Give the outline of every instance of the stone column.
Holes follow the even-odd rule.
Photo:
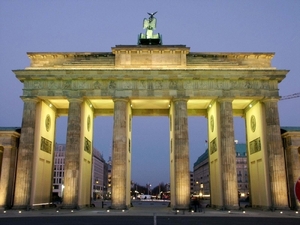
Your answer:
[[[263,101],[264,105],[265,112],[266,128],[266,140],[267,152],[268,168],[270,185],[271,203],[271,209],[284,208],[288,207],[286,180],[286,174],[284,158],[284,154],[280,130],[279,117],[278,110],[277,99],[269,99]]]
[[[23,98],[24,104],[21,133],[19,149],[18,156],[17,167],[16,180],[14,202],[14,208],[25,208],[30,209],[30,199],[32,187],[33,164],[34,154],[35,129],[36,127],[36,107],[38,100],[34,98]]]
[[[190,189],[189,154],[189,145],[188,126],[187,103],[187,99],[176,99],[173,101],[174,105],[174,143],[174,166],[175,174],[174,172],[175,184],[175,204],[174,209],[188,209],[190,202]]]
[[[298,135],[293,135],[293,133],[288,132],[283,134],[283,135],[285,146],[286,164],[287,168],[289,193],[290,201],[290,205],[291,209],[298,210],[300,209],[300,203],[297,199],[295,195],[294,188],[295,183],[298,181],[300,174],[300,131]]]
[[[112,209],[126,209],[126,195],[129,193],[126,193],[126,188],[127,166],[127,135],[128,137],[127,130],[127,120],[128,118],[127,113],[127,109],[128,99],[114,99],[114,116],[113,137],[113,141],[112,164]]]
[[[227,209],[233,209],[238,208],[238,190],[237,183],[236,160],[236,153],[234,139],[233,113],[232,104],[232,99],[219,99],[220,109],[220,140],[221,162],[222,179],[223,193],[223,206]]]
[[[11,208],[13,205],[13,193],[15,181],[16,162],[17,156],[17,138],[19,137],[19,133],[10,133],[1,138],[1,142],[4,147],[3,152],[2,163],[1,167],[0,188],[0,207],[3,208]]]
[[[65,166],[64,183],[65,187],[63,191],[63,208],[79,208],[78,202],[79,188],[80,152],[81,123],[81,109],[82,99],[69,99],[68,123],[67,128],[66,148],[65,159]]]

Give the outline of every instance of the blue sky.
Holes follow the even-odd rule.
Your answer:
[[[26,52],[94,52],[109,51],[116,45],[137,44],[137,34],[144,32],[142,25],[143,18],[148,17],[147,12],[157,12],[157,32],[162,33],[164,44],[183,44],[191,48],[191,52],[275,52],[275,56],[272,62],[273,66],[279,69],[286,69],[290,70],[286,78],[279,85],[280,95],[284,96],[300,92],[300,1],[296,0],[238,0],[197,0],[174,1],[166,0],[162,1],[114,0],[105,1],[95,0],[53,0],[49,1],[27,0],[1,0],[0,6],[0,126],[21,126],[23,103],[20,98],[23,85],[16,78],[12,71],[14,69],[22,69],[30,65]],[[168,118],[160,117],[133,117],[132,158],[132,180],[141,184],[149,183],[156,184],[169,181],[169,165]],[[189,118],[190,152],[191,169],[198,156],[204,152],[207,133],[207,122],[205,117]],[[112,117],[102,117],[95,120],[95,131],[94,144],[104,155],[106,160],[111,154]],[[300,97],[279,102],[280,122],[282,126],[300,126]],[[65,144],[66,118],[59,118],[57,123],[58,127],[57,142]],[[244,131],[244,121],[239,118],[235,118],[236,139],[245,142]]]

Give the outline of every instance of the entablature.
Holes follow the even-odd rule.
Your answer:
[[[245,80],[275,80],[279,83],[283,80],[289,71],[287,70],[265,69],[254,69],[250,68],[246,69],[193,69],[188,69],[118,69],[75,69],[71,70],[55,69],[16,70],[13,71],[21,82],[32,79],[37,80],[66,80],[70,79],[72,80],[76,79],[85,80],[115,80],[119,79],[134,80],[139,80],[147,79],[158,80],[173,79],[171,80],[184,79],[203,80],[208,79]]]

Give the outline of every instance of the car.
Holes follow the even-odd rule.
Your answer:
[[[140,196],[140,200],[147,200],[151,199],[151,195],[149,195],[141,194]]]

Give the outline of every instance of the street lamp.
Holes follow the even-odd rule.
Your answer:
[[[149,196],[150,187],[151,189],[151,184],[148,184],[148,194]]]
[[[203,200],[203,196],[204,194],[203,191],[204,193],[203,188],[203,183],[200,183],[201,195]]]

